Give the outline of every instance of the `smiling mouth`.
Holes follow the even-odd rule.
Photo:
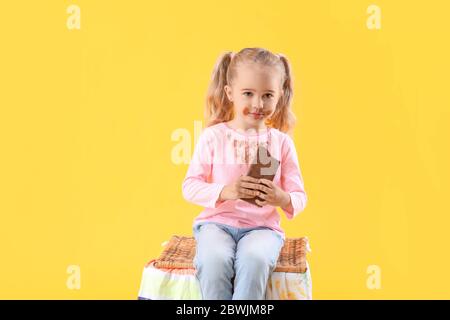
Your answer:
[[[261,119],[265,116],[264,115],[263,113],[249,113],[248,115],[252,118],[256,120],[257,119]]]

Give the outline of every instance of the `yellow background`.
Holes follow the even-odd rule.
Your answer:
[[[180,187],[188,166],[173,164],[170,151],[178,142],[170,140],[173,131],[182,127],[194,133],[194,122],[203,120],[203,103],[213,65],[221,52],[255,46],[286,54],[292,63],[295,85],[293,109],[299,119],[294,136],[309,202],[305,211],[290,222],[283,216],[282,225],[289,237],[308,235],[312,249],[309,259],[312,274],[314,299],[450,298],[450,285],[448,248],[450,244],[449,97],[450,50],[448,45],[450,4],[446,1],[282,1],[10,1],[2,3],[0,13],[0,215],[0,299],[136,299],[144,263],[160,254],[162,242],[174,234],[190,235],[192,222],[202,208],[184,201]],[[381,8],[381,30],[369,30],[366,25],[368,5],[375,4]],[[81,8],[81,30],[67,29],[67,7],[73,3]],[[81,290],[69,290],[66,285],[68,265],[81,267]],[[370,290],[366,285],[368,265],[381,267],[381,290]]]

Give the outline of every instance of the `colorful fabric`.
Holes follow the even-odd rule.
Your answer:
[[[138,299],[143,300],[201,300],[202,298],[199,283],[195,275],[196,269],[157,269],[154,265],[154,260],[151,260],[144,269],[139,292]],[[269,278],[266,293],[266,300],[312,300],[312,283],[309,265],[307,271],[302,273],[273,272]]]

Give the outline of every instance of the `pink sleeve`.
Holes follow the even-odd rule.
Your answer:
[[[297,154],[294,142],[290,136],[287,136],[283,144],[282,152],[281,179],[281,186],[284,191],[289,193],[291,200],[293,211],[287,211],[286,209],[280,208],[285,212],[287,219],[292,219],[300,213],[306,207],[307,197],[304,187],[304,184],[298,161]]]
[[[186,201],[208,208],[216,208],[221,202],[217,200],[225,184],[219,183],[209,182],[213,164],[213,146],[214,142],[212,139],[208,139],[208,133],[205,129],[200,135],[197,143],[187,172],[182,185],[182,194]]]

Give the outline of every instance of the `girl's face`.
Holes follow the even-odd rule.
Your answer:
[[[231,86],[226,85],[224,88],[228,98],[233,103],[235,118],[233,119],[240,128],[245,129],[251,128],[260,129],[264,127],[264,121],[274,113],[278,101],[283,92],[281,88],[281,72],[274,67],[261,66],[252,62],[251,64],[244,64],[239,66],[235,77]]]

